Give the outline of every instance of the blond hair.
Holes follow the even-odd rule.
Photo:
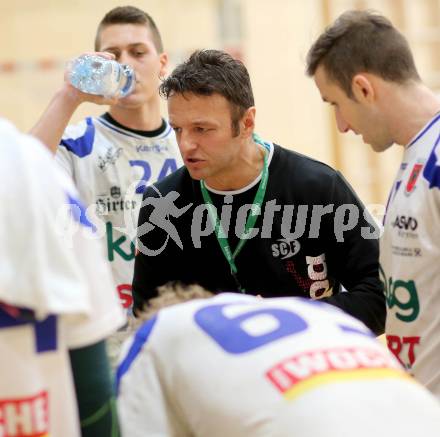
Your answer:
[[[196,299],[205,299],[213,296],[213,293],[196,284],[190,285],[185,285],[178,283],[169,283],[158,288],[158,296],[149,300],[148,303],[139,314],[139,318],[143,321],[150,318],[158,312],[162,308],[181,303]]]

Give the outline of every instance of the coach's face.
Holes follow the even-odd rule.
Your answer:
[[[324,67],[321,64],[316,71],[314,79],[323,100],[333,106],[335,113],[336,122],[338,129],[341,133],[345,133],[351,130],[357,135],[361,135],[364,143],[370,144],[375,151],[379,152],[385,150],[393,143],[389,134],[388,129],[375,103],[374,92],[371,85],[366,77],[362,75],[357,75],[353,80],[352,88],[354,94],[353,98],[348,97],[344,90],[334,81],[328,77]]]
[[[219,94],[207,96],[190,93],[171,95],[168,99],[168,107],[169,121],[175,132],[180,151],[185,165],[193,179],[199,180],[203,179],[212,188],[222,189],[222,181],[230,180],[239,170],[241,150],[246,133],[245,118],[253,115],[251,107],[239,122],[240,130],[237,136],[233,131],[230,105],[226,98]]]

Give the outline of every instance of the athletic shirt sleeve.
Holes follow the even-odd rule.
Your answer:
[[[329,253],[328,258],[337,277],[348,293],[341,292],[324,300],[337,306],[366,324],[377,335],[382,334],[384,330],[386,309],[382,286],[379,279],[379,253],[378,240],[379,232],[372,218],[349,184],[339,172],[335,172],[331,192],[332,199],[330,203],[334,203],[336,213],[327,224],[326,235],[331,235],[334,240],[329,246]],[[359,214],[355,224],[350,230],[348,224],[344,229],[344,223],[348,223],[347,213],[354,218]],[[338,211],[346,211],[344,220],[342,214],[338,215]]]
[[[54,164],[50,153],[34,138],[21,134],[8,122],[0,120],[0,175],[2,182],[0,186],[0,196],[9,207],[0,210],[0,239],[2,243],[0,254],[0,300],[13,306],[31,309],[39,320],[51,314],[62,315],[75,324],[68,334],[70,347],[84,346],[102,339],[118,328],[123,322],[123,315],[111,283],[109,269],[104,260],[93,234],[93,226],[85,219],[84,210],[71,181]]]
[[[95,135],[95,129],[92,118],[88,117],[77,124],[67,126],[59,145],[55,158],[61,168],[71,177],[75,180],[74,160],[83,158],[87,156],[92,152]]]

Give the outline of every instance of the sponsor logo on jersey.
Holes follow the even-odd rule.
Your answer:
[[[328,279],[328,273],[325,254],[321,254],[317,256],[305,256],[305,258],[307,269],[307,277],[305,277],[300,273],[296,267],[297,263],[292,260],[287,260],[285,266],[287,272],[291,274],[298,286],[308,294],[307,297],[314,299],[318,299],[330,296],[333,294],[333,290]]]
[[[405,193],[407,196],[411,195],[415,188],[415,186],[421,171],[423,167],[423,163],[416,163],[418,164],[414,164],[407,182],[405,189]]]
[[[327,278],[328,276],[326,260],[326,256],[323,252],[323,254],[316,256],[306,256],[307,272],[309,277],[313,282],[310,287],[309,291],[311,299],[317,299],[330,296],[333,294],[330,285],[329,281]]]
[[[143,144],[145,145],[140,145],[136,146],[136,151],[139,153],[149,153],[151,152],[156,153],[160,153],[167,152],[168,150],[168,145],[164,144],[149,144]]]
[[[420,343],[420,336],[413,336],[399,337],[401,336],[387,334],[386,337],[387,341],[387,345],[389,349],[403,366],[407,369],[411,369],[411,368],[415,361],[416,357],[416,348]]]
[[[98,158],[98,167],[101,171],[105,172],[107,169],[109,165],[111,165],[115,164],[118,159],[121,155],[123,150],[120,146],[119,148],[109,148],[105,154],[103,155],[98,155],[97,160]]]
[[[408,281],[397,279],[387,278],[381,266],[379,270],[381,280],[384,286],[384,290],[387,306],[391,313],[394,313],[394,317],[404,322],[412,322],[417,319],[420,311],[420,305],[416,286],[414,280],[408,280]],[[390,314],[389,317],[393,317]]]
[[[417,258],[422,256],[422,252],[421,248],[417,247],[405,247],[394,245],[391,246],[393,256],[406,257]]]
[[[298,240],[278,239],[276,243],[272,244],[271,248],[273,257],[277,258],[281,258],[282,260],[290,258],[299,253],[301,246]]]
[[[416,219],[412,217],[403,215],[397,215],[392,224],[393,227],[397,227],[399,229],[409,231],[407,230],[414,231],[418,228],[418,223]]]
[[[0,399],[0,437],[41,437],[49,435],[49,404],[47,391],[43,391],[34,396],[25,398],[7,399]]]
[[[112,186],[110,189],[110,196],[114,198],[120,198],[121,196],[121,188],[117,186]]]
[[[109,195],[98,196],[96,202],[96,211],[97,215],[104,215],[114,213],[121,211],[132,210],[136,209],[138,202],[131,197],[127,196],[125,198],[121,198],[121,188],[117,186],[111,186]]]
[[[292,399],[308,391],[329,383],[338,383],[351,380],[376,379],[387,377],[406,377],[402,371],[397,370],[395,362],[386,352],[372,348],[352,347],[341,347],[318,350],[307,351],[291,357],[276,365],[266,372],[266,376],[276,389],[283,394],[286,399]]]
[[[119,284],[117,287],[118,294],[119,296],[120,302],[124,309],[129,309],[131,308],[133,304],[132,289],[132,285],[130,284]]]
[[[117,255],[121,258],[126,261],[132,261],[135,256],[135,246],[134,242],[125,235],[121,234],[119,230],[113,226],[111,222],[107,222],[106,225],[107,253],[107,257],[110,262],[114,262]]]
[[[418,233],[416,232],[418,228],[418,222],[416,218],[410,216],[402,215],[397,215],[392,222],[391,225],[394,230],[397,231],[397,235],[402,238],[410,239],[414,239],[418,238]]]

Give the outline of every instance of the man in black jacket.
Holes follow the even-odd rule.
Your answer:
[[[326,300],[361,320],[377,334],[383,333],[385,312],[384,298],[378,275],[378,232],[373,221],[349,185],[340,174],[326,165],[259,138],[254,132],[256,110],[249,75],[243,64],[220,50],[197,51],[162,83],[161,92],[168,100],[170,123],[174,129],[185,166],[172,175],[146,190],[139,218],[138,245],[133,284],[135,311],[156,294],[156,287],[171,281],[199,284],[211,290],[249,292],[265,296],[297,296]]]

